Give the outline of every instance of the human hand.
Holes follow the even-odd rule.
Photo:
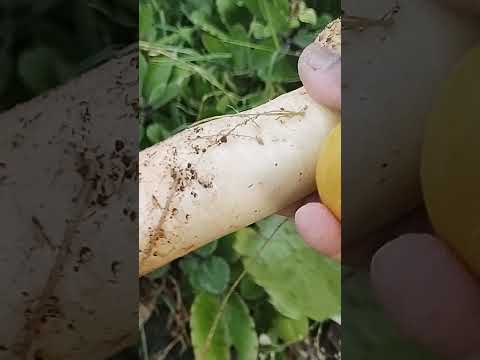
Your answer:
[[[365,242],[359,243],[359,247],[369,248],[364,253],[375,254],[371,266],[372,283],[379,299],[392,319],[396,321],[403,333],[448,359],[473,360],[480,359],[480,354],[477,345],[480,340],[480,333],[477,328],[480,323],[480,286],[478,281],[453,254],[444,242],[428,234],[418,234],[431,231],[429,223],[421,209],[406,217],[390,228],[376,234]],[[323,254],[340,257],[341,237],[340,225],[314,195],[291,207],[296,211],[295,218],[299,232],[308,243]],[[301,78],[309,94],[321,103],[340,110],[340,75],[336,76],[333,71],[324,65],[328,57],[323,50],[312,45],[305,50],[300,61],[299,69]],[[316,66],[310,66],[311,56],[315,57]],[[347,252],[355,253],[356,249]]]
[[[306,90],[313,99],[324,105],[336,110],[340,110],[341,104],[341,59],[339,55],[323,47],[318,43],[313,43],[306,48],[299,59],[299,74]],[[311,195],[283,210],[280,214],[287,216],[294,216],[298,231],[308,244],[318,251],[333,258],[340,259],[341,243],[341,236],[340,223],[327,207],[320,202],[318,195]]]

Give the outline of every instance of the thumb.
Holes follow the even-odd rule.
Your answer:
[[[341,109],[341,55],[322,46],[318,43],[311,43],[303,52],[299,60],[298,68],[300,77],[306,90],[312,98],[321,104],[337,110]]]
[[[478,352],[480,315],[480,287],[476,279],[466,271],[443,242],[429,235],[411,234],[401,236],[381,248],[374,257],[371,269],[372,283],[378,298],[387,312],[396,323],[401,331],[424,345],[449,359],[480,360]]]

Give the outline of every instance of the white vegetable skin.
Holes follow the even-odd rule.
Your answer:
[[[107,63],[60,87],[0,115],[0,164],[0,217],[2,221],[2,234],[0,244],[1,301],[0,322],[5,325],[0,328],[0,359],[60,359],[65,360],[106,359],[118,350],[137,342],[138,301],[136,241],[138,233],[136,223],[128,215],[137,211],[137,176],[126,176],[127,171],[133,175],[136,171],[138,143],[132,136],[138,117],[136,106],[138,102],[138,45],[134,44]],[[125,142],[121,153],[133,159],[129,167],[123,164],[120,157],[112,158],[117,138]],[[113,194],[100,205],[96,200],[97,196],[106,192]],[[93,174],[98,175],[97,187],[89,180]],[[80,165],[88,172],[89,176],[82,176],[78,170]],[[103,153],[102,166],[94,159]],[[80,152],[85,153],[84,161],[80,161]],[[122,209],[128,209],[129,214],[123,215]]]
[[[256,108],[237,115],[221,117],[186,130],[163,142],[141,152],[139,160],[140,183],[139,222],[140,274],[144,274],[210,242],[272,214],[315,191],[315,166],[319,149],[324,138],[339,121],[339,114],[314,102],[301,87]]]

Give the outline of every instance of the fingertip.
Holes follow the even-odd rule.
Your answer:
[[[399,237],[382,247],[374,256],[371,266],[371,274],[372,284],[376,294],[386,311],[398,326],[401,331],[426,346],[445,356],[466,357],[474,351],[473,345],[480,341],[477,327],[480,322],[480,287],[475,280],[455,258],[448,248],[441,241],[430,235],[424,234],[408,234]]]
[[[317,43],[314,43],[305,48],[299,60],[298,67],[299,75],[305,88],[311,97],[318,102],[333,109],[338,110],[341,108],[341,55],[323,47]]]
[[[340,225],[334,215],[321,203],[308,203],[297,210],[295,214],[295,221],[298,232],[303,238],[307,244],[319,252],[327,256],[338,259],[340,258],[341,246],[341,230]]]

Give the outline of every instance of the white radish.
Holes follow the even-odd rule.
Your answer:
[[[265,104],[244,112],[205,120],[167,140],[140,153],[139,164],[140,193],[139,198],[139,259],[140,275],[145,274],[220,237],[251,224],[284,208],[315,190],[315,166],[322,141],[340,120],[339,114],[313,101],[303,87],[277,98]],[[341,22],[337,19],[330,23],[316,40],[323,46],[340,53]]]
[[[218,118],[193,127],[163,142],[141,152],[139,160],[140,184],[139,221],[140,273],[144,274],[211,241],[255,222],[274,213],[314,191],[315,163],[322,140],[339,121],[338,114],[314,102],[302,88],[277,98],[268,103],[246,112]]]

